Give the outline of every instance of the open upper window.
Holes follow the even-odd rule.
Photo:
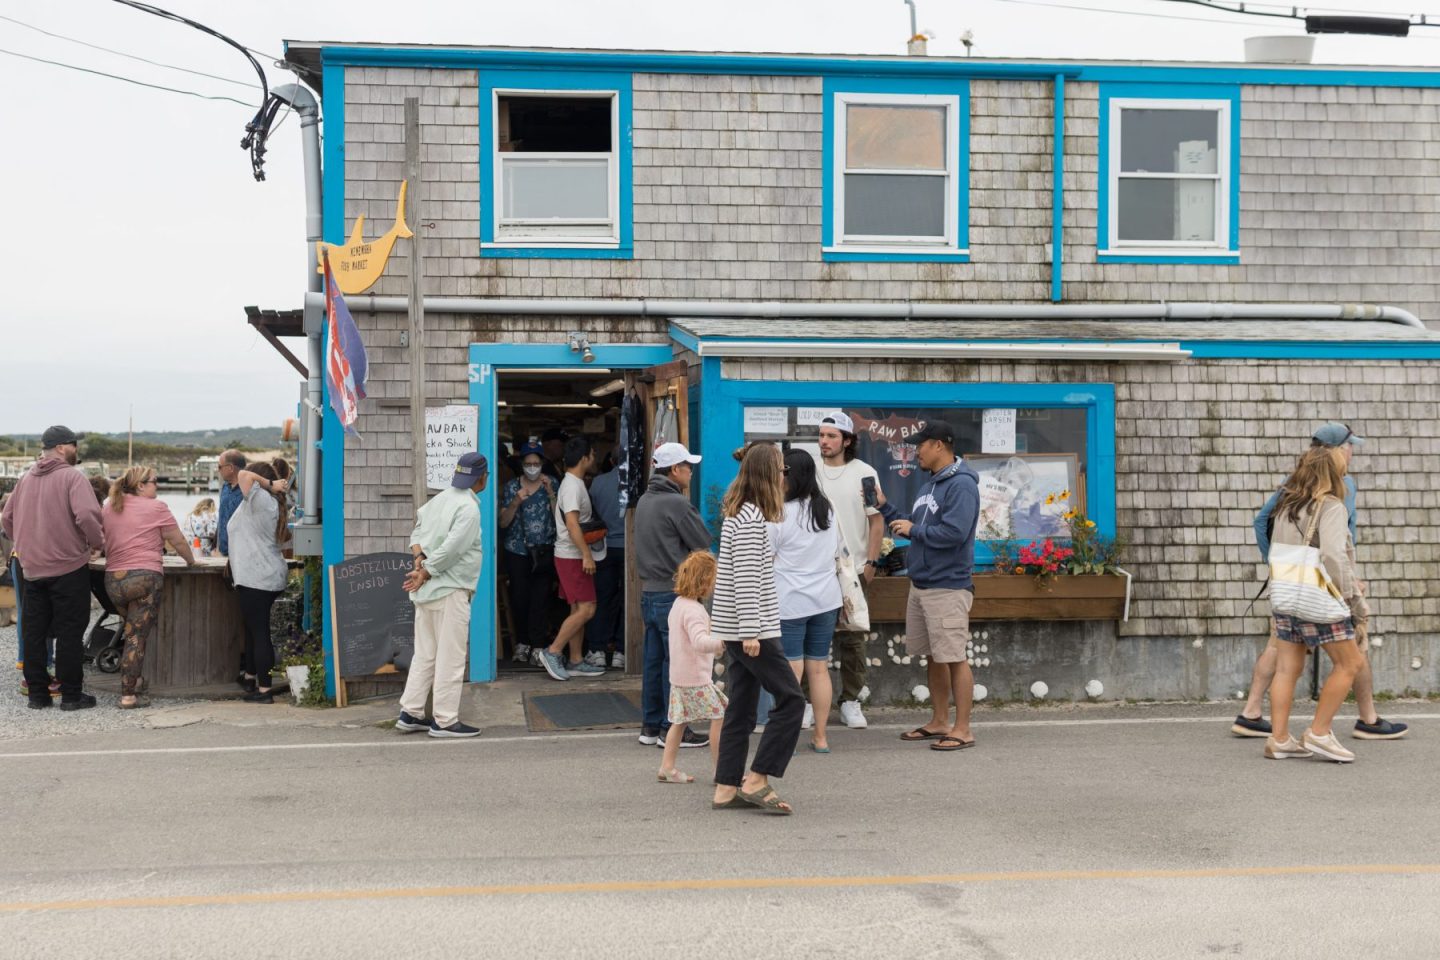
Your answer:
[[[958,94],[835,90],[829,94],[824,251],[827,259],[963,259],[968,169],[965,162],[965,100]]]
[[[1145,255],[1157,258],[1228,255],[1238,252],[1234,227],[1238,213],[1234,208],[1238,185],[1234,182],[1232,104],[1230,99],[1163,99],[1111,97],[1108,102],[1108,140],[1105,159],[1106,230],[1101,239],[1100,255]]]
[[[502,241],[573,242],[618,242],[617,219],[618,200],[617,99],[614,93],[548,93],[496,91],[495,239]]]

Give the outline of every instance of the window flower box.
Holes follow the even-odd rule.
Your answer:
[[[972,621],[1019,620],[1128,620],[1130,576],[1124,572],[1116,574],[1068,575],[1051,577],[1042,585],[1034,577],[982,572],[974,576],[975,599],[970,617]],[[872,623],[904,622],[910,581],[907,577],[879,577],[866,590]]]

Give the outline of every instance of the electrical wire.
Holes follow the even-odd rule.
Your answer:
[[[1180,21],[1225,25],[1254,26],[1248,21],[1233,19],[1222,19],[1151,12],[1087,6],[1066,3],[1050,2],[1043,0],[992,0],[992,2],[1059,9],[1133,16]]]
[[[1233,6],[1223,5],[1226,0],[1160,0],[1166,2],[1197,6],[1225,13],[1303,21],[1309,12],[1337,13],[1357,17],[1376,17],[1381,15],[1371,12],[1358,13],[1352,10],[1339,10],[1332,8],[1309,8],[1299,5],[1286,5],[1248,2],[1250,0],[1228,0]],[[1403,19],[1411,26],[1440,28],[1440,15],[1430,14],[1393,14],[1392,19]],[[1263,7],[1271,8],[1270,12],[1259,8]]]
[[[73,37],[53,32],[6,15],[0,14],[0,19],[32,30],[47,36],[166,69],[174,70],[254,89],[258,89],[259,85],[162,62],[92,43]]]
[[[1,48],[0,53],[24,59],[74,70],[85,73],[122,81],[147,88],[171,92],[208,100],[226,101],[250,108],[255,105],[228,96],[203,94],[195,91],[148,83],[131,78],[62,62],[38,57]]]

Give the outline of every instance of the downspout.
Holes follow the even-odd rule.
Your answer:
[[[1065,80],[1064,73],[1057,73],[1054,78],[1052,183],[1051,301],[1057,303],[1063,299],[1063,202],[1064,158]]]
[[[1127,304],[1117,303],[1067,304],[981,304],[977,303],[758,301],[520,298],[425,297],[426,312],[457,314],[648,316],[669,318],[804,319],[956,319],[989,320],[1233,320],[1245,319],[1379,321],[1393,322],[1422,330],[1428,329],[1412,312],[1395,306],[1366,304],[1184,303]],[[351,313],[405,313],[409,306],[406,297],[357,295],[346,298]],[[307,294],[307,311],[315,301],[323,310],[323,294]]]
[[[316,270],[315,250],[322,237],[322,183],[319,106],[309,90],[298,84],[288,84],[274,90],[272,95],[290,104],[300,119],[305,185],[306,222],[305,268],[307,295],[305,301],[305,329],[307,336],[308,372],[305,407],[307,445],[302,454],[302,527],[319,525],[320,475],[320,455],[319,444],[322,427],[322,401],[321,372],[323,364],[320,317],[324,316],[323,277]],[[318,297],[318,307],[313,304]]]

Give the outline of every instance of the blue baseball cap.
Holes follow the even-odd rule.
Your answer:
[[[1314,431],[1311,438],[1317,443],[1329,447],[1338,447],[1348,442],[1354,445],[1359,446],[1365,442],[1365,438],[1355,434],[1344,424],[1333,422],[1328,422],[1323,424]]]
[[[452,480],[452,487],[459,488],[469,488],[480,478],[488,474],[488,464],[486,458],[478,452],[473,452],[462,455],[457,462]]]

